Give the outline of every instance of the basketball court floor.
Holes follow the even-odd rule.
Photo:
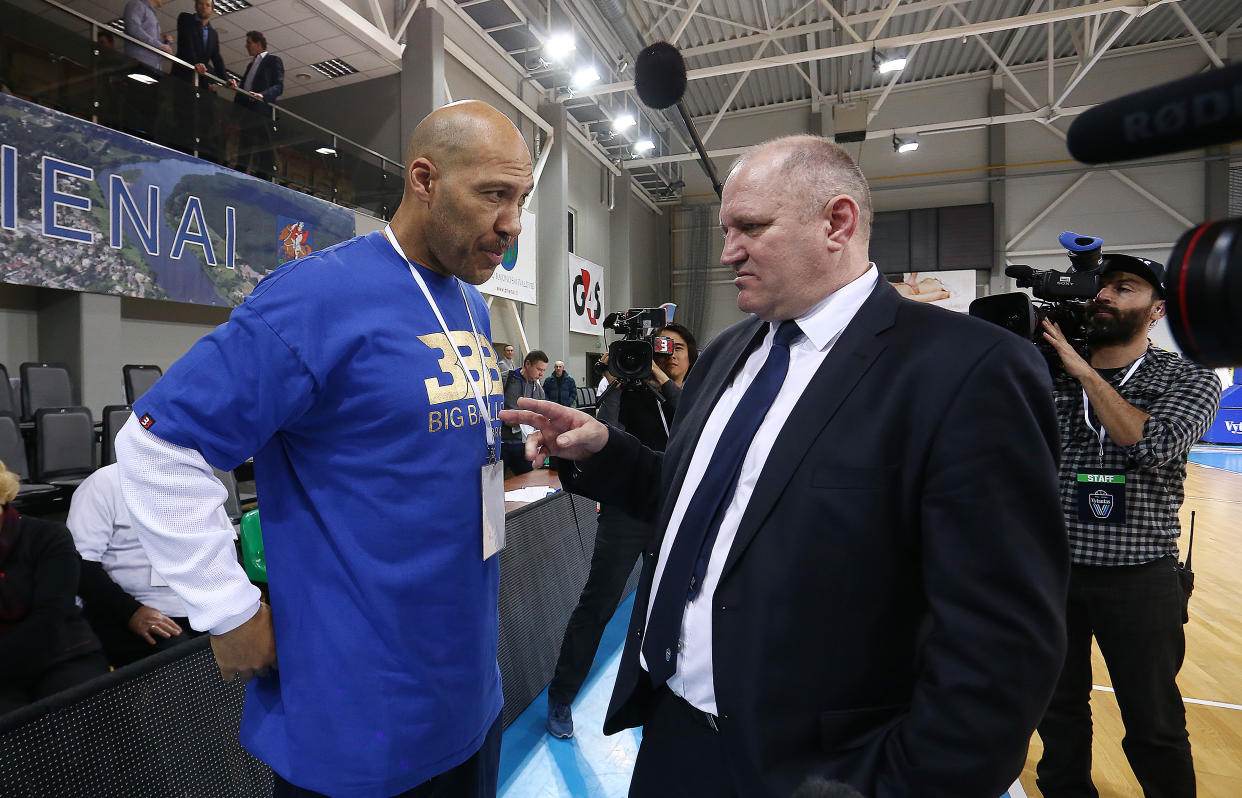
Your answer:
[[[1187,656],[1179,681],[1186,705],[1200,798],[1236,798],[1242,794],[1242,460],[1242,449],[1199,445],[1191,454],[1182,515],[1184,555],[1192,510],[1196,515],[1192,566],[1197,576],[1187,630]],[[632,597],[624,600],[605,632],[593,669],[574,707],[575,735],[570,741],[551,738],[544,729],[547,703],[546,689],[505,732],[500,769],[501,798],[621,798],[625,796],[642,732],[631,730],[605,738],[601,730],[632,606]],[[1104,665],[1095,651],[1093,709],[1095,719],[1094,780],[1102,798],[1134,798],[1141,795],[1119,746],[1123,731]],[[1042,747],[1037,734],[1032,740],[1026,766],[1008,798],[1038,798],[1033,771]]]

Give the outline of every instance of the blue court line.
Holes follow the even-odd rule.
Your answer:
[[[499,769],[498,798],[626,798],[641,734],[635,729],[605,737],[602,732],[603,721],[612,690],[633,604],[632,593],[620,605],[604,631],[594,664],[573,706],[575,736],[568,740],[555,739],[546,732],[547,691],[546,687],[504,733]]]
[[[1197,445],[1192,448],[1189,457],[1189,462],[1213,468],[1230,471],[1237,473],[1242,473],[1242,447]]]

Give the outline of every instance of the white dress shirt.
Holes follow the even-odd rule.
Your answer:
[[[243,80],[243,89],[246,91],[253,91],[253,86],[261,61],[268,52],[265,50],[257,54],[253,59],[247,71]]]
[[[714,685],[712,638],[712,602],[721,573],[747,505],[774,443],[797,402],[837,339],[870,294],[880,275],[873,263],[865,273],[823,300],[796,321],[804,334],[791,344],[789,369],[777,396],[756,433],[744,459],[737,488],[721,522],[701,588],[694,599],[688,601],[683,615],[676,672],[667,683],[672,691],[700,710],[718,715]],[[775,326],[771,324],[762,343],[753,351],[711,411],[697,443],[662,542],[647,609],[649,620],[667,559],[689,503],[713,458],[716,445],[736,406],[766,360],[773,342]],[[645,670],[647,663],[640,650],[640,663]]]
[[[109,577],[126,593],[142,604],[153,608],[171,617],[182,617],[186,614],[184,605],[174,591],[156,573],[132,526],[121,490],[118,465],[112,464],[94,471],[74,492],[67,518],[67,524],[77,549],[83,560],[100,563]]]

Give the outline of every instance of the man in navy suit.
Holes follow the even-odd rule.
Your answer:
[[[566,488],[655,520],[604,732],[644,726],[630,796],[788,796],[809,778],[845,782],[871,798],[997,798],[1022,770],[1029,740],[1053,690],[1064,655],[1068,549],[1056,473],[1057,429],[1048,368],[1031,343],[983,321],[901,298],[867,258],[872,214],[866,179],[842,148],[817,136],[790,136],[751,150],[734,166],[722,194],[723,263],[734,271],[740,310],[753,315],[717,336],[688,377],[666,452],[661,455],[582,413],[547,402],[520,401],[523,410],[502,412],[503,423],[533,425],[526,454],[577,460],[576,469],[561,471]]]
[[[271,109],[267,106],[283,93],[284,79],[284,67],[280,57],[267,52],[266,38],[262,32],[253,30],[246,33],[245,48],[252,60],[247,66],[240,85],[232,79],[229,86],[237,90],[233,101],[237,107],[236,119],[239,126],[239,139],[236,169],[252,173],[256,168],[259,174],[270,179],[275,169],[272,148],[272,124]]]
[[[182,12],[177,19],[177,44],[176,57],[189,63],[192,67],[174,66],[172,73],[185,82],[193,82],[195,72],[200,76],[197,101],[192,90],[186,89],[176,92],[176,106],[179,128],[185,132],[179,148],[191,153],[197,151],[201,157],[218,160],[220,136],[216,126],[215,101],[215,84],[201,77],[209,72],[221,80],[229,79],[219,49],[219,37],[209,21],[214,12],[214,0],[195,0],[196,13]],[[199,142],[193,141],[196,134]]]

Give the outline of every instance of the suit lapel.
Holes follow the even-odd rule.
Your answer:
[[[842,333],[807,386],[781,430],[768,456],[742,518],[721,575],[722,581],[736,564],[801,464],[811,446],[865,373],[869,370],[887,345],[878,335],[893,325],[900,300],[896,290],[881,276],[871,294]]]

